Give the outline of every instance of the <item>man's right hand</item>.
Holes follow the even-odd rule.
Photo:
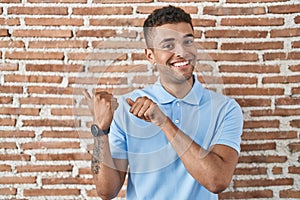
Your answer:
[[[99,128],[103,130],[107,130],[110,126],[113,118],[114,111],[117,109],[118,105],[117,99],[111,94],[105,91],[99,91],[95,90],[94,96],[92,98],[90,95],[85,89],[83,92],[88,104],[88,106],[92,114],[94,119],[94,123],[96,123],[99,127]]]

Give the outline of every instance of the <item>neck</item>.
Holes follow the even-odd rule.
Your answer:
[[[189,92],[192,88],[194,83],[194,77],[192,76],[191,78],[185,81],[176,83],[168,83],[163,80],[161,80],[161,83],[165,90],[169,93],[177,98],[181,99],[185,97]]]

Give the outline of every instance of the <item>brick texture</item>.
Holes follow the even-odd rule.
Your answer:
[[[157,71],[150,66],[143,54],[144,42],[142,30],[143,19],[154,9],[169,4],[180,5],[183,9],[192,14],[198,51],[197,78],[208,88],[236,99],[243,109],[245,120],[239,162],[229,188],[219,195],[220,199],[300,199],[300,131],[300,0],[131,0],[127,1],[119,0],[0,0],[0,178],[0,199],[96,199],[97,195],[90,170],[92,139],[89,129],[92,119],[81,91],[86,87],[90,92],[97,87],[112,92],[117,96],[145,86],[157,81]],[[120,198],[125,197],[125,186],[119,193]]]

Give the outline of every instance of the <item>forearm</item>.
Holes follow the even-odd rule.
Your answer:
[[[94,146],[93,151],[91,168],[93,176],[95,182],[98,195],[103,199],[111,199],[117,195],[123,184],[120,173],[116,167],[114,162],[111,156],[108,140],[108,136],[100,136],[94,138]]]
[[[188,136],[179,129],[168,117],[166,121],[161,127],[172,146],[179,156],[185,166],[187,170],[198,182],[209,190],[213,192],[217,193],[225,189],[230,182],[233,173],[234,167],[232,167],[232,163],[228,163],[219,155],[213,151],[208,151],[204,149],[196,143]]]

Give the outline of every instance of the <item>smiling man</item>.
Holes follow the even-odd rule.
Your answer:
[[[240,147],[243,119],[241,109],[234,100],[203,88],[193,73],[196,62],[197,51],[194,41],[194,32],[190,16],[181,9],[173,6],[169,6],[155,10],[146,20],[144,24],[144,31],[147,47],[145,54],[150,63],[158,68],[159,80],[154,84],[141,90],[137,90],[125,95],[117,101],[111,94],[104,92],[97,93],[92,97],[85,93],[86,97],[89,101],[90,108],[94,115],[94,123],[91,128],[94,136],[94,147],[92,163],[92,170],[98,194],[103,199],[112,199],[117,195],[124,183],[127,172],[128,178],[126,197],[130,200],[153,199],[201,199],[205,200],[218,199],[218,194],[227,188],[232,178],[238,159]]]

